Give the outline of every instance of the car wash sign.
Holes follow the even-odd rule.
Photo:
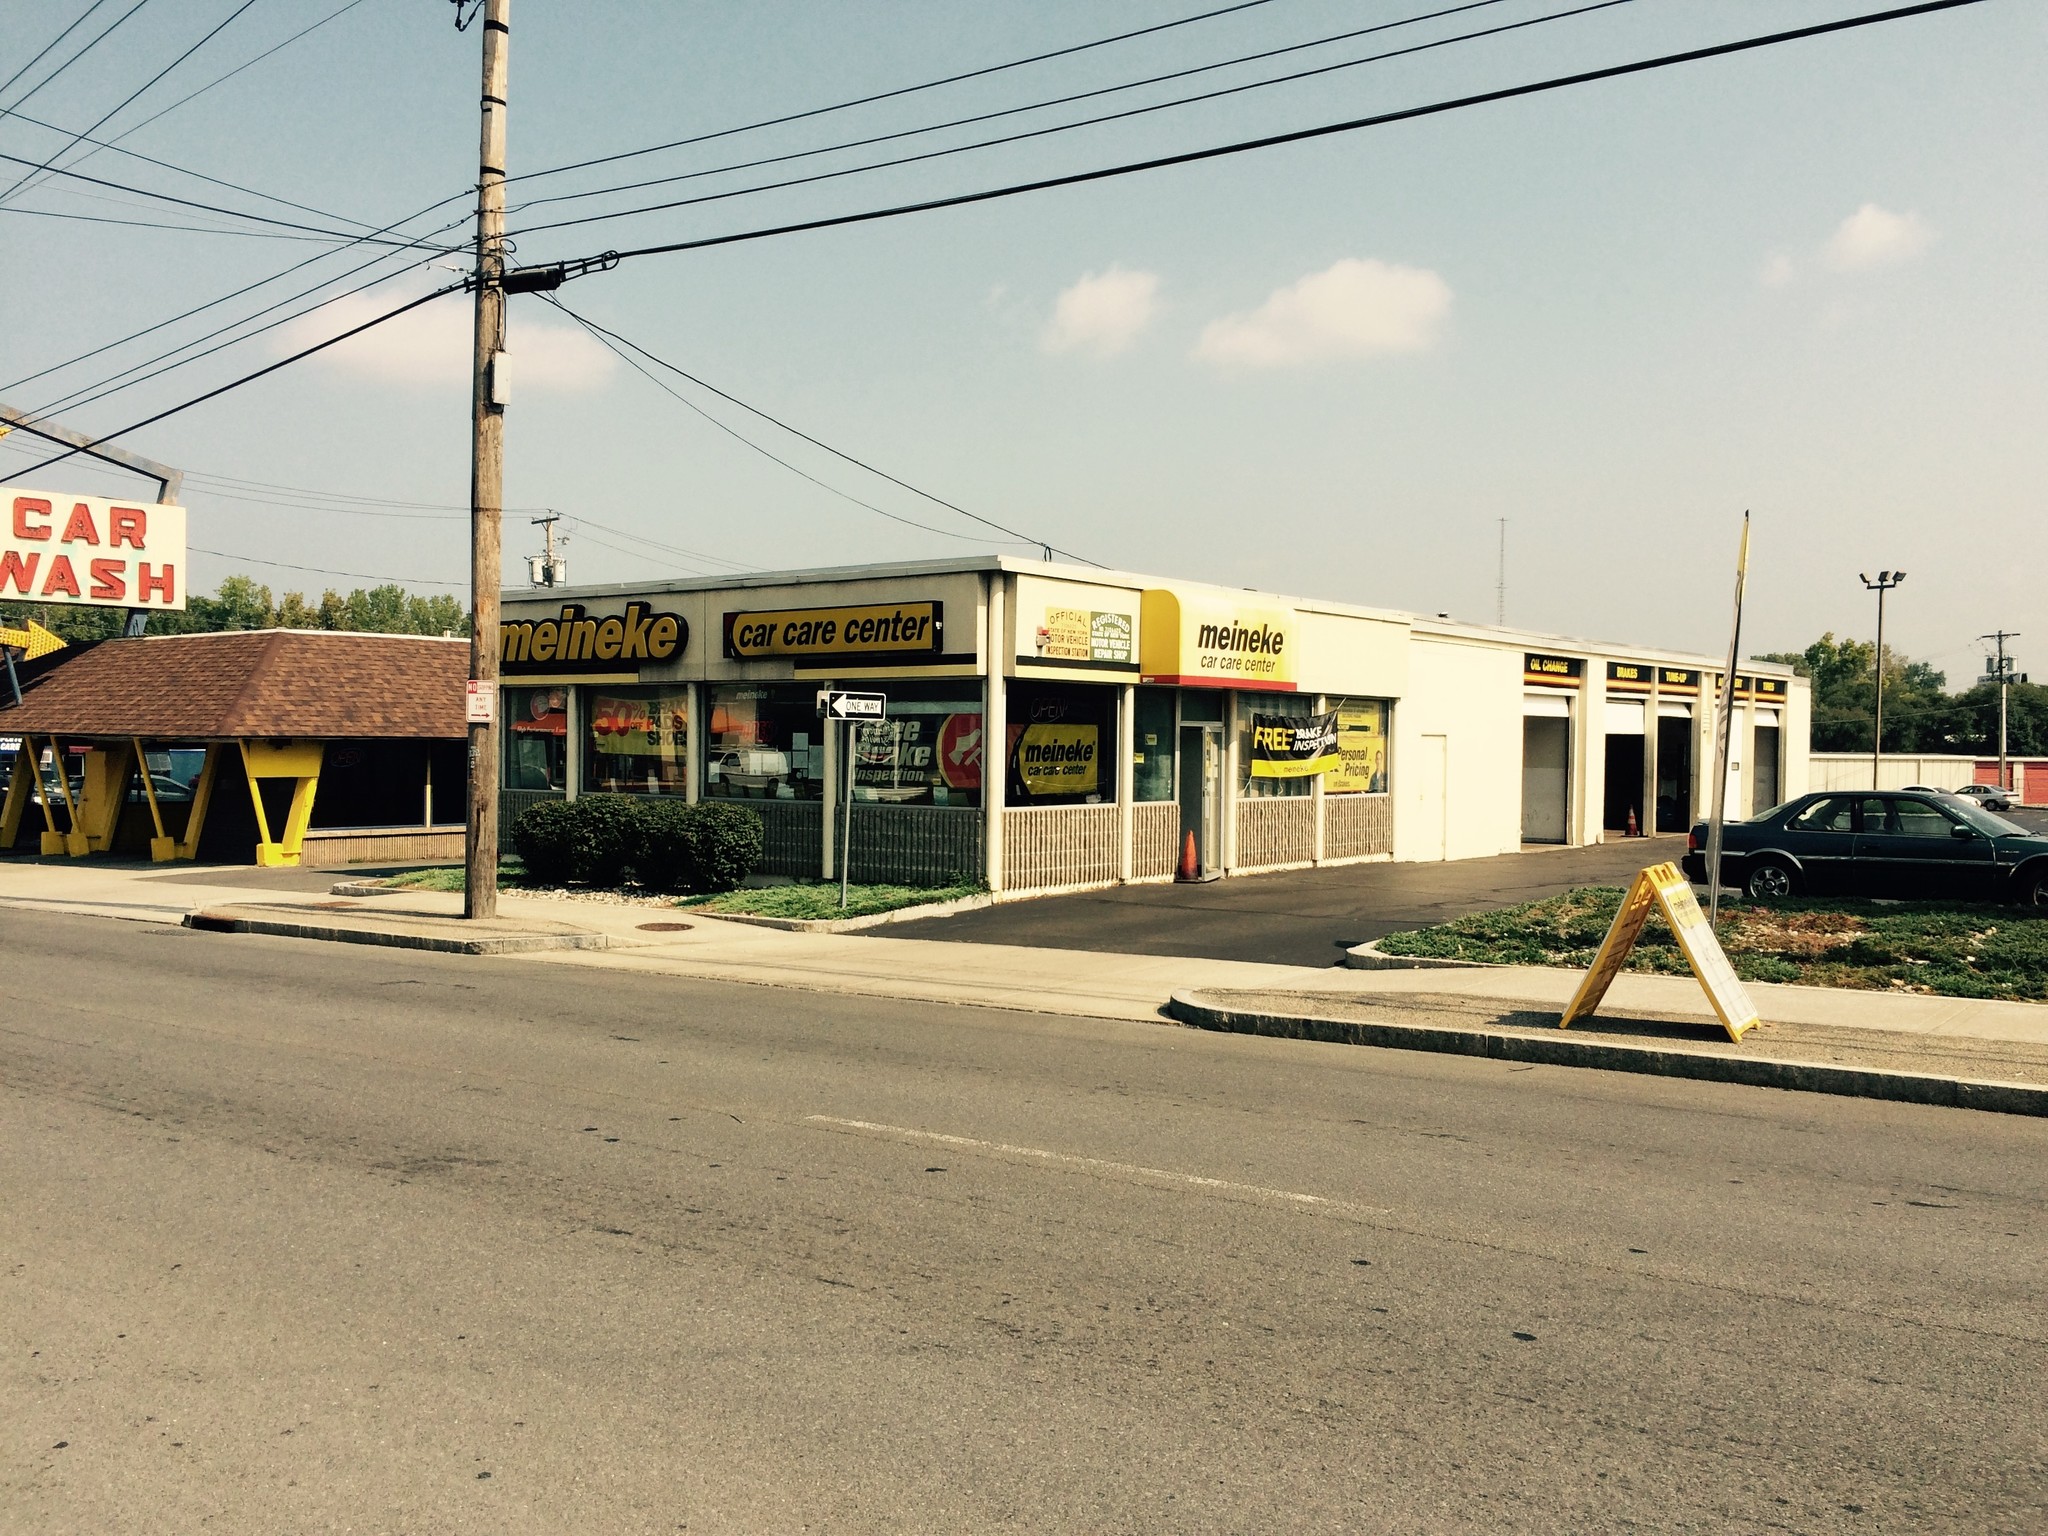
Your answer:
[[[186,513],[183,507],[148,503],[130,503],[17,487],[0,487],[0,501],[7,509],[7,521],[0,529],[0,601],[111,606],[139,609],[183,610],[186,606]]]
[[[1250,776],[1255,779],[1276,779],[1311,777],[1339,768],[1341,760],[1337,742],[1337,711],[1303,717],[1286,717],[1255,712],[1252,716]]]

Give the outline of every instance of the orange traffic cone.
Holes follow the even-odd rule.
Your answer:
[[[1635,812],[1632,806],[1628,809],[1625,835],[1632,838],[1642,835],[1639,830],[1638,824]]]
[[[1199,870],[1196,838],[1193,830],[1187,830],[1185,837],[1177,878],[1181,881],[1192,882],[1199,879]]]

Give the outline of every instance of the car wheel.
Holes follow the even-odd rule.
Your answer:
[[[2048,913],[2048,865],[2038,865],[2019,871],[2015,881],[2015,893],[2019,904],[2032,907],[2038,912]]]
[[[1753,862],[1747,871],[1744,886],[1746,893],[1754,900],[1774,900],[1788,897],[1794,892],[1795,878],[1791,869],[1781,861],[1767,858]]]

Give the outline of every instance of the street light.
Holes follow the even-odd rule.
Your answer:
[[[1872,755],[1873,791],[1880,787],[1878,780],[1881,751],[1883,696],[1883,650],[1884,600],[1886,592],[1902,583],[1906,575],[1905,571],[1881,571],[1874,582],[1867,574],[1858,573],[1867,590],[1876,591],[1878,599],[1876,654],[1874,664],[1876,687]]]

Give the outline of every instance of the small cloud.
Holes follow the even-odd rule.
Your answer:
[[[1759,281],[1764,287],[1777,288],[1786,286],[1795,280],[1798,274],[1798,266],[1792,258],[1782,253],[1778,253],[1771,256],[1759,271]]]
[[[1933,239],[1932,232],[1915,213],[1897,214],[1868,202],[1842,222],[1824,248],[1823,259],[1832,270],[1847,272],[1897,264],[1919,255]]]
[[[1155,314],[1159,279],[1154,273],[1125,270],[1114,265],[1104,272],[1087,274],[1057,296],[1052,318],[1039,339],[1043,349],[1050,352],[1090,351],[1101,357],[1124,351]]]
[[[1439,325],[1451,306],[1453,290],[1434,271],[1348,257],[1273,293],[1257,310],[1216,319],[1203,330],[1194,355],[1217,363],[1275,367],[1330,359],[1425,351],[1434,344]]]
[[[333,370],[380,383],[429,388],[468,384],[472,371],[473,300],[452,294],[336,345],[315,358]],[[509,322],[506,347],[510,356],[512,389],[579,393],[598,388],[616,371],[617,358],[589,334],[573,326],[523,318],[515,313]],[[362,294],[342,298],[306,315],[280,331],[279,353],[289,354],[362,323],[393,307],[402,295],[394,292],[378,296]]]

